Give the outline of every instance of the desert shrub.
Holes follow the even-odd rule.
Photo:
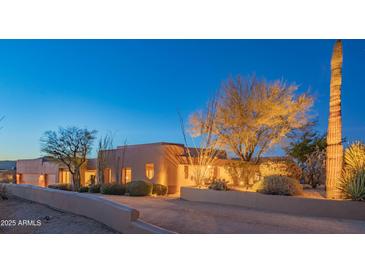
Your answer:
[[[89,192],[92,193],[100,193],[100,191],[101,185],[99,184],[93,184],[89,185]]]
[[[263,177],[273,176],[275,175],[289,177],[300,180],[299,179],[301,178],[302,172],[300,168],[295,162],[288,159],[280,159],[276,160],[275,159],[271,160],[263,161],[260,165],[260,175]]]
[[[238,186],[248,187],[252,186],[259,177],[259,165],[252,162],[233,161],[229,161],[225,166],[225,168],[230,177],[230,179],[233,183],[234,185]]]
[[[303,189],[298,180],[288,177],[284,176],[272,175],[273,176],[268,176],[266,177],[261,181],[254,185],[253,190],[260,193],[276,195],[285,195],[290,196],[299,195],[302,193]]]
[[[112,184],[104,184],[100,187],[100,191],[102,194],[111,195],[124,195],[126,191],[125,185],[114,183],[110,183]]]
[[[160,184],[153,184],[152,193],[153,194],[160,195],[158,196],[162,195],[166,195],[168,191],[168,190],[167,186]]]
[[[80,186],[80,188],[78,192],[82,193],[85,192],[89,192],[89,186]]]
[[[344,196],[344,198],[349,199],[356,201],[364,201],[365,199],[365,169],[363,169],[358,171],[353,174],[349,174],[348,176],[343,176],[341,179],[340,187],[339,187]]]
[[[153,184],[148,182],[142,181],[133,181],[129,183],[127,187],[127,192],[128,192],[130,196],[148,196],[152,194],[153,186]]]
[[[3,200],[7,200],[8,199],[7,192],[5,185],[0,185],[0,196]]]
[[[72,191],[72,187],[71,184],[50,184],[52,185],[48,185],[48,188],[56,189],[61,190],[68,191]]]
[[[228,181],[227,181],[223,179],[216,179],[212,181],[208,188],[210,189],[222,191],[225,191],[229,190],[228,185]]]
[[[325,184],[326,169],[326,150],[318,148],[306,156],[306,161],[304,162],[302,170],[303,172],[302,178],[303,178],[305,184],[308,184],[312,186],[312,188],[316,188],[318,185]]]

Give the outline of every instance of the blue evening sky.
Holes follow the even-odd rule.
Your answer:
[[[309,88],[316,98],[313,111],[318,117],[319,123],[318,130],[322,132],[326,131],[328,110],[330,71],[330,60],[334,40],[0,40],[0,116],[5,115],[0,132],[0,159],[15,159],[36,157],[40,156],[39,139],[45,130],[56,130],[58,126],[74,125],[98,130],[100,135],[111,131],[115,136],[115,145],[122,144],[125,138],[131,144],[165,141],[170,142],[182,142],[177,109],[187,118],[190,113],[203,107],[208,99],[218,90],[222,82],[230,76],[256,74],[257,77],[269,80],[283,79],[300,85],[300,92]],[[350,141],[359,139],[364,140],[365,130],[365,79],[364,75],[365,59],[365,40],[344,40],[343,93],[343,126],[344,136]]]

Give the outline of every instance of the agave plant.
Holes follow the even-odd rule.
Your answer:
[[[365,199],[365,169],[363,169],[358,171],[353,174],[344,174],[344,175],[341,180],[341,183],[339,187],[345,197],[344,198],[350,199],[356,201],[364,201]]]
[[[357,171],[365,168],[365,144],[362,143],[358,141],[357,141],[352,144],[346,149],[344,158],[345,166],[344,165],[345,170],[349,171],[350,172],[355,172]]]
[[[345,152],[344,159],[344,165],[340,182],[339,188],[344,196],[346,198],[354,200],[359,201],[365,200],[365,144],[359,142],[355,142],[348,147]]]

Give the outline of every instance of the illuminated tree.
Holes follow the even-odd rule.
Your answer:
[[[250,161],[254,160],[258,162],[263,153],[275,145],[279,143],[294,129],[299,128],[307,123],[307,113],[312,104],[312,99],[309,95],[303,94],[298,96],[294,95],[298,88],[296,85],[287,85],[281,81],[270,83],[264,81],[260,81],[253,77],[249,79],[239,77],[235,80],[231,79],[223,85],[217,96],[217,105],[214,114],[213,132],[217,139],[219,144],[225,147],[243,161]],[[201,116],[201,112],[196,112],[191,120],[193,128],[199,128],[202,121]]]
[[[190,117],[190,124],[195,126],[188,129],[192,145],[189,145],[184,123],[181,114],[180,117],[180,123],[185,145],[185,155],[188,162],[192,169],[191,173],[194,183],[198,186],[202,186],[210,177],[210,171],[217,161],[218,157],[222,156],[223,151],[219,149],[218,139],[214,136],[214,124],[216,113],[217,102],[215,100],[211,100],[208,104],[205,112],[196,113],[196,114]]]
[[[339,188],[340,184],[340,180],[343,163],[342,127],[341,106],[341,96],[342,74],[342,63],[343,59],[342,48],[342,43],[339,39],[335,44],[332,57],[331,64],[330,100],[329,120],[328,124],[327,143],[326,168],[326,194],[328,198],[341,198],[342,194]]]
[[[90,152],[95,138],[96,132],[95,130],[90,131],[86,129],[82,129],[75,127],[70,127],[64,128],[60,127],[57,131],[46,131],[41,139],[41,150],[47,156],[56,161],[65,164],[72,176],[73,186],[73,190],[78,191],[80,187],[81,176],[80,172],[83,165],[86,164],[87,156]]]

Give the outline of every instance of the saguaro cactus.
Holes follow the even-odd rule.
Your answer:
[[[330,106],[327,139],[326,171],[326,194],[328,198],[337,199],[341,198],[341,193],[338,188],[343,162],[342,128],[341,99],[342,71],[342,60],[343,62],[342,44],[341,40],[337,40],[335,44],[331,61],[331,70],[330,93]]]

